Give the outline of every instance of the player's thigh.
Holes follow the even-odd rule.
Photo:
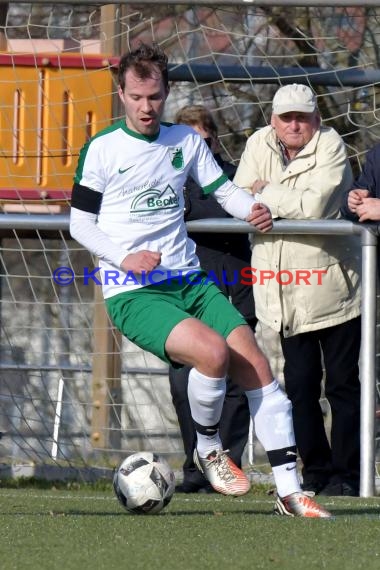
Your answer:
[[[193,317],[180,323],[173,329],[168,338],[165,347],[172,360],[193,366],[205,374],[214,377],[219,377],[226,373],[229,360],[229,350],[225,340],[229,335],[231,331],[238,327],[246,324],[244,319],[214,284],[204,275],[200,275],[188,281],[188,285],[183,290],[184,309],[189,316]]]
[[[200,320],[219,334],[226,339],[235,328],[247,324],[243,316],[229,301],[214,283],[210,282],[206,279],[200,283],[191,287],[191,292],[187,299],[187,303],[186,310],[192,313],[192,316]]]
[[[166,353],[165,346],[168,337],[173,329],[182,321],[190,317],[170,296],[160,294],[157,289],[147,287],[134,292],[122,293],[106,300],[106,308],[115,327],[129,340],[141,348],[154,354],[163,360],[177,367],[178,363],[172,362]]]

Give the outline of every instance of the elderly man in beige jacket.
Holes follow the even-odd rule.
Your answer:
[[[327,235],[276,235],[254,235],[252,242],[252,277],[257,316],[260,322],[279,333],[284,357],[284,376],[286,389],[293,406],[293,417],[296,441],[302,461],[303,486],[305,490],[326,495],[358,495],[360,458],[360,389],[358,363],[360,346],[360,248],[354,237]],[[271,124],[255,132],[248,140],[234,179],[235,183],[244,187],[269,207],[274,218],[305,220],[338,218],[342,195],[352,184],[352,175],[343,140],[334,129],[322,126],[315,95],[309,87],[297,83],[279,88],[274,97]],[[327,437],[320,402],[323,373],[323,362],[325,370],[325,393],[331,408],[331,437]]]

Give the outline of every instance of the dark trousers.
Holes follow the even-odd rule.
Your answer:
[[[255,314],[253,293],[251,285],[243,285],[240,280],[241,270],[249,264],[250,255],[248,241],[244,244],[239,235],[239,242],[232,251],[230,243],[231,254],[204,246],[197,246],[197,253],[201,262],[202,269],[213,274],[220,289],[245,318],[249,326],[254,330],[257,322]],[[219,429],[223,448],[230,450],[228,454],[237,465],[241,467],[241,457],[248,439],[250,419],[248,402],[243,390],[227,378],[226,394],[221,417]],[[205,479],[193,462],[193,452],[196,446],[196,433],[192,418],[187,394],[189,367],[183,367],[179,369],[169,368],[169,380],[173,404],[175,408],[183,441],[184,450],[186,457],[183,467],[184,481],[199,484],[206,483]],[[220,236],[221,243],[226,240],[227,236]],[[206,237],[210,242],[210,234]]]
[[[241,467],[241,459],[248,437],[250,417],[247,399],[242,389],[227,378],[227,389],[220,424],[220,435],[224,449],[230,449],[229,455],[237,465]],[[184,481],[201,484],[204,478],[193,462],[193,454],[196,444],[196,434],[192,418],[187,394],[189,367],[178,369],[170,367],[169,374],[170,388],[173,402],[178,418],[186,458],[183,465]]]
[[[281,341],[285,362],[284,368],[285,388],[293,407],[293,417],[295,437],[300,457],[303,463],[303,477],[305,482],[319,481],[323,482],[348,480],[358,482],[360,473],[360,401],[359,358],[361,335],[361,319],[359,317],[344,323],[323,329],[286,338],[281,333]],[[325,370],[325,394],[331,408],[331,444],[326,434],[323,414],[319,401],[321,394],[321,384],[323,373],[323,362]]]

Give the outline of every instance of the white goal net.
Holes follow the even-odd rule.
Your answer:
[[[165,364],[120,338],[108,324],[95,280],[86,280],[87,273],[97,263],[70,238],[65,227],[33,226],[33,214],[42,213],[48,218],[63,219],[68,213],[73,174],[80,148],[89,137],[122,115],[116,96],[115,71],[119,55],[141,40],[161,44],[169,56],[171,87],[165,118],[169,122],[183,104],[207,104],[218,123],[224,156],[237,164],[248,134],[268,123],[272,96],[279,85],[295,81],[307,83],[315,90],[324,123],[335,127],[344,138],[354,171],[358,171],[366,150],[380,140],[380,3],[352,2],[353,6],[317,7],[306,1],[302,7],[264,2],[259,6],[248,3],[166,3],[160,1],[118,4],[0,2],[0,187],[1,275],[0,454],[0,462],[5,473],[22,468],[22,473],[46,476],[48,466],[55,477],[70,470],[91,477],[92,470],[112,468],[126,453],[143,449],[160,451],[179,467],[182,459],[182,445],[175,415],[171,402]],[[281,374],[281,359],[276,346],[264,338],[275,369]],[[53,277],[62,269],[68,279],[72,271],[74,281],[64,286]],[[25,227],[12,228],[12,215],[23,216]],[[259,448],[255,450],[255,460],[262,461]]]

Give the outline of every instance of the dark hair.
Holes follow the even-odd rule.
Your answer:
[[[123,91],[125,87],[125,74],[128,69],[133,68],[138,77],[142,79],[146,79],[152,75],[152,71],[158,70],[161,74],[165,87],[168,87],[168,58],[162,49],[156,44],[149,45],[141,42],[138,48],[123,55],[120,59],[118,69],[118,82]]]
[[[184,107],[177,112],[175,116],[175,122],[181,124],[186,124],[191,126],[198,125],[203,127],[208,133],[214,137],[217,137],[218,133],[218,129],[216,124],[209,110],[205,106],[201,105],[189,105]]]

